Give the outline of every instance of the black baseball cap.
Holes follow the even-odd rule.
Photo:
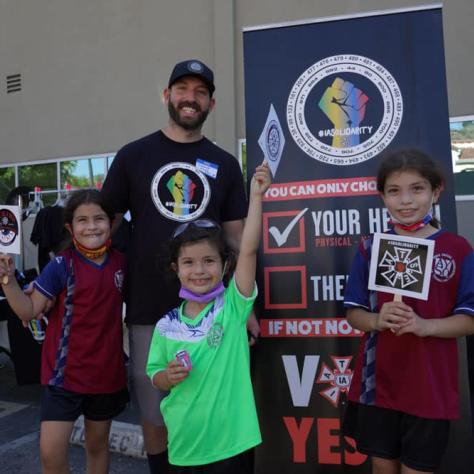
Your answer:
[[[168,88],[170,88],[176,81],[182,77],[187,76],[194,76],[199,78],[203,80],[206,84],[209,90],[211,97],[215,90],[214,81],[214,75],[212,70],[199,60],[194,59],[190,59],[176,64],[174,67],[168,82]]]

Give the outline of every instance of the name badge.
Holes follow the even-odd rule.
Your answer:
[[[219,166],[218,165],[199,158],[196,162],[196,168],[198,169],[206,175],[210,177],[215,179],[216,178]]]

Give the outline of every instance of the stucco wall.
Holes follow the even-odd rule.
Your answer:
[[[206,134],[230,151],[236,152],[237,139],[245,136],[242,42],[242,29],[249,26],[420,5],[425,2],[413,0],[340,0],[334,3],[323,0],[174,0],[47,0],[0,0],[0,164],[115,151],[124,143],[160,127],[166,119],[166,112],[161,103],[161,93],[174,63],[185,58],[200,57],[216,71],[216,109],[206,124]],[[474,96],[469,93],[474,67],[470,52],[474,51],[472,28],[474,21],[474,2],[470,0],[445,0],[444,5],[446,56],[450,115],[474,114]],[[6,94],[6,76],[22,73],[22,92]]]

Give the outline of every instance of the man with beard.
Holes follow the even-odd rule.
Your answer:
[[[129,329],[130,351],[129,370],[132,398],[140,413],[146,451],[151,473],[167,473],[167,432],[158,406],[165,395],[152,386],[145,373],[145,369],[152,333],[157,320],[178,304],[176,296],[179,289],[159,271],[156,259],[161,243],[169,238],[179,224],[206,218],[220,222],[233,248],[238,248],[247,208],[242,176],[237,160],[202,135],[202,125],[215,105],[213,72],[199,60],[188,60],[176,64],[169,79],[168,86],[163,93],[163,100],[168,109],[169,119],[165,128],[124,146],[116,155],[103,186],[103,192],[118,214],[130,210],[133,230],[128,259],[126,291],[127,311],[126,321]],[[254,317],[248,327],[251,333],[258,337],[258,324]]]

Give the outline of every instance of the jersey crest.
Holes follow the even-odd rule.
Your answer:
[[[434,256],[433,261],[433,276],[436,281],[441,282],[446,282],[450,280],[454,275],[456,271],[456,264],[453,256],[446,253],[439,253]]]

